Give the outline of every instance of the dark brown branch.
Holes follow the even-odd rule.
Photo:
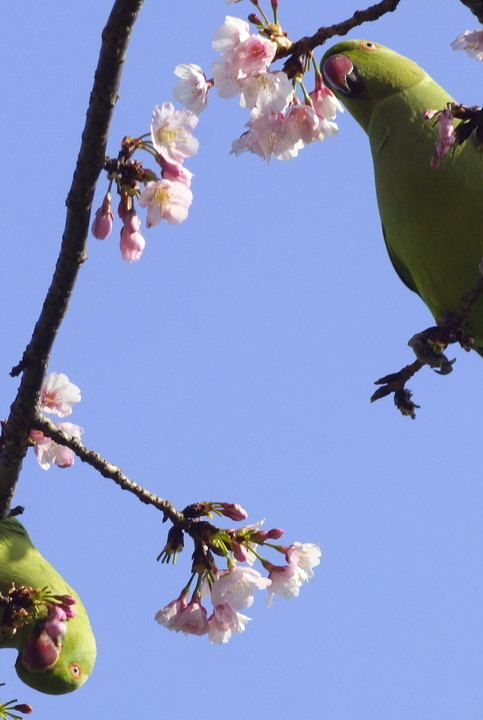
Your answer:
[[[462,3],[469,8],[474,15],[478,18],[479,22],[483,24],[483,0],[461,0]]]
[[[181,513],[177,511],[171,503],[157,496],[136,483],[123,474],[121,469],[107,461],[98,453],[88,449],[78,439],[67,434],[60,430],[48,419],[39,413],[34,419],[34,428],[39,430],[59,444],[63,445],[71,449],[81,461],[87,463],[99,472],[102,476],[112,480],[123,489],[133,494],[143,503],[152,505],[163,512],[164,516],[181,528],[189,531],[192,522]]]
[[[312,51],[317,47],[321,45],[328,39],[334,36],[341,36],[346,34],[355,27],[369,21],[375,21],[388,12],[393,12],[399,4],[401,0],[383,0],[363,10],[356,11],[351,18],[327,27],[320,27],[315,34],[311,36],[307,36],[294,43],[288,48],[280,48],[275,59],[290,56],[284,68],[291,77],[290,66],[292,62],[297,61],[300,56]]]
[[[117,96],[125,56],[132,29],[144,0],[116,0],[102,36],[102,44],[80,149],[72,183],[67,199],[67,213],[61,248],[54,275],[31,339],[18,366],[12,370],[12,375],[23,374],[17,397],[11,407],[11,411],[4,433],[4,446],[0,461],[0,520],[7,516],[27,446],[27,438],[54,340],[67,309],[79,270],[86,258],[86,243],[92,202],[96,184],[104,163],[107,138]]]

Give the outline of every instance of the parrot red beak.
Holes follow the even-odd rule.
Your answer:
[[[351,60],[346,55],[335,55],[326,59],[323,65],[323,72],[329,84],[336,90],[344,94],[354,98],[359,98],[365,93],[365,85],[355,68]]]
[[[59,656],[61,645],[61,639],[56,640],[51,637],[46,630],[41,628],[39,623],[34,629],[27,639],[22,653],[17,662],[21,662],[24,667],[28,670],[36,672],[41,672],[47,670],[53,666],[57,660]]]

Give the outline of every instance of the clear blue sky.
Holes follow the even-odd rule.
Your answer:
[[[84,442],[154,492],[182,507],[200,499],[237,501],[247,508],[251,520],[285,528],[287,541],[320,542],[324,556],[314,578],[294,601],[277,598],[269,611],[262,592],[248,614],[254,618],[245,633],[218,648],[205,639],[173,634],[153,623],[154,612],[177,596],[189,573],[189,546],[175,568],[155,563],[167,535],[160,515],[79,462],[70,470],[41,471],[32,454],[25,461],[16,501],[26,506],[24,521],[38,547],[79,592],[89,611],[100,651],[94,674],[78,693],[54,699],[24,687],[13,672],[14,651],[2,651],[1,678],[9,684],[2,696],[32,703],[37,720],[152,717],[209,718],[218,715],[238,720],[256,713],[275,717],[335,720],[472,720],[481,716],[483,641],[481,614],[483,535],[481,524],[481,358],[458,350],[454,374],[443,378],[426,369],[410,384],[421,407],[415,422],[400,416],[389,399],[369,404],[375,379],[412,361],[407,339],[432,323],[427,307],[399,281],[386,256],[375,199],[368,139],[346,112],[337,137],[303,150],[294,162],[265,164],[256,156],[230,157],[231,141],[242,133],[248,116],[236,103],[213,98],[196,128],[201,150],[192,161],[194,202],[187,222],[176,228],[164,224],[146,232],[147,247],[140,263],[130,266],[121,261],[117,229],[104,243],[90,239],[88,256],[49,368],[64,373],[82,388],[83,399],[70,418],[85,428]],[[78,150],[102,30],[111,0],[51,3],[7,3],[2,12],[2,188],[4,225],[0,291],[3,335],[0,372],[1,417],[6,417],[18,383],[7,375],[21,357],[52,275],[64,222],[64,204]],[[108,149],[113,156],[123,135],[147,132],[153,105],[172,99],[175,64],[194,61],[210,72],[212,35],[227,13],[244,17],[253,9],[248,0],[227,7],[219,0],[208,3],[147,2],[132,37]],[[478,24],[458,0],[403,0],[399,10],[350,34],[384,43],[418,62],[462,103],[480,104],[483,66],[449,47],[455,35]],[[354,0],[281,2],[279,18],[293,40],[349,16],[364,5]]]

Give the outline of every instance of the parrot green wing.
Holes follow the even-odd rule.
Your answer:
[[[42,692],[50,694],[61,694],[70,692],[81,686],[90,675],[96,658],[96,644],[85,609],[76,593],[50,564],[45,560],[32,543],[24,526],[13,517],[0,522],[0,590],[5,596],[13,582],[17,588],[23,585],[38,589],[47,587],[52,594],[75,597],[75,616],[67,621],[65,633],[54,642],[42,629],[45,617],[39,617],[38,621],[20,628],[13,636],[6,632],[0,632],[0,647],[15,647],[19,651],[15,667],[18,675],[26,684]]]
[[[385,243],[388,254],[394,269],[401,280],[409,289],[419,294],[417,289],[408,270],[402,263],[393,253],[391,247],[388,242],[386,237],[386,233],[383,224],[382,226],[382,230]]]
[[[372,41],[354,40],[340,42],[325,53],[321,66],[326,83],[368,134],[372,154],[377,199],[388,253],[401,279],[423,299],[436,319],[459,308],[463,297],[480,278],[479,265],[483,252],[483,160],[477,149],[475,138],[471,137],[462,145],[454,146],[438,168],[430,167],[437,140],[436,121],[424,119],[423,115],[427,109],[443,110],[452,97],[414,62]],[[479,345],[483,345],[483,301],[479,299],[466,326]]]

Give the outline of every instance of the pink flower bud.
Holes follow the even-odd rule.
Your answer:
[[[102,240],[108,237],[112,229],[114,216],[111,207],[111,195],[108,193],[105,197],[101,207],[96,212],[92,227],[92,233],[97,239]]]
[[[220,503],[221,509],[222,514],[227,517],[233,520],[238,521],[244,520],[248,518],[248,513],[237,503]]]
[[[267,534],[267,538],[272,539],[278,539],[283,535],[285,531],[279,528],[275,528],[270,530]]]
[[[58,620],[47,620],[43,623],[42,627],[50,638],[52,638],[54,641],[66,633],[67,629],[66,623]]]
[[[145,241],[142,235],[138,232],[131,232],[125,227],[121,230],[120,244],[120,248],[122,256],[124,260],[131,263],[139,260],[145,247]]]
[[[128,214],[127,212],[123,219],[124,228],[130,233],[137,233],[139,230],[141,225],[141,221],[139,217],[133,209]]]
[[[34,711],[31,705],[25,703],[21,703],[13,706],[9,709],[25,714],[29,714]]]
[[[71,596],[67,595],[54,595],[54,598],[58,601],[63,605],[75,605],[77,602],[75,598]]]
[[[239,562],[247,562],[249,557],[249,553],[247,548],[243,545],[242,545],[237,542],[232,542],[232,549],[235,559]]]

